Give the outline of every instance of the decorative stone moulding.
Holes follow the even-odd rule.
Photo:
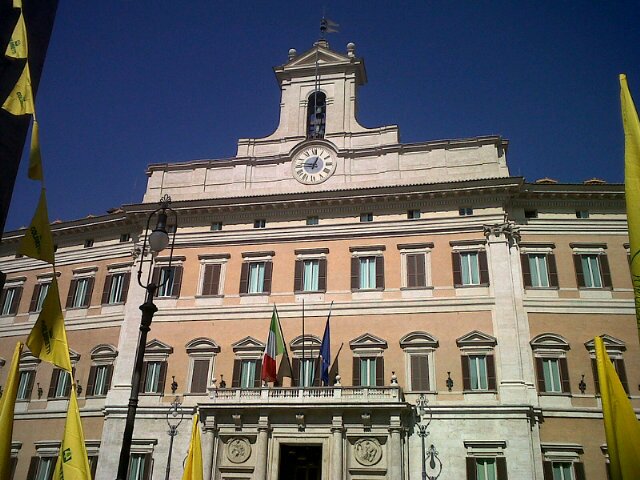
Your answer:
[[[382,448],[376,438],[361,438],[354,443],[354,455],[357,462],[364,466],[372,466],[378,463],[382,457]]]
[[[243,463],[247,461],[250,456],[251,452],[251,447],[249,441],[245,438],[241,437],[237,437],[232,439],[228,442],[226,451],[227,457],[230,462],[237,464]]]

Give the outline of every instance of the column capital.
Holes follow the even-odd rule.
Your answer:
[[[519,227],[513,221],[509,221],[505,217],[505,221],[500,223],[489,225],[483,225],[484,234],[488,243],[502,243],[507,242],[511,245],[516,244],[520,241]]]

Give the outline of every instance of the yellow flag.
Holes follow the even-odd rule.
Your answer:
[[[56,277],[54,276],[45,298],[42,309],[26,343],[28,347],[34,355],[63,369],[72,372],[71,364],[69,354],[69,350],[61,307]]]
[[[22,0],[13,0],[13,8],[22,8]]]
[[[27,58],[28,54],[27,33],[23,15],[21,11],[6,49],[5,54],[7,57],[18,58]]]
[[[43,176],[41,156],[39,137],[39,127],[38,122],[34,119],[32,129],[31,138],[30,155],[29,160],[28,177],[33,180],[43,180]]]
[[[621,107],[623,124],[625,136],[625,191],[627,210],[628,231],[630,243],[630,268],[634,293],[638,333],[640,337],[640,122],[627,84],[626,75],[620,74],[621,94]]]
[[[14,115],[18,115],[33,114],[35,110],[33,98],[29,66],[26,62],[23,70],[18,80],[13,89],[1,107]]]
[[[191,438],[185,466],[182,478],[182,480],[203,480],[203,468],[201,444],[199,424],[198,419],[200,418],[196,412],[193,419],[193,424]]]
[[[91,475],[86,448],[81,420],[74,386],[71,391],[63,439],[61,445],[53,476],[52,478],[58,480],[91,480]]]
[[[608,453],[610,461],[610,468],[611,480],[640,479],[640,429],[640,425],[632,406],[605,349],[603,341],[600,337],[595,337],[595,348],[604,422]]]
[[[17,342],[14,352],[11,365],[0,402],[0,479],[6,479],[10,478],[11,468],[11,455],[14,409],[18,389],[19,379],[19,363],[23,345],[21,342]]]
[[[18,248],[17,253],[33,258],[42,260],[49,263],[54,264],[54,246],[49,223],[45,191],[42,187],[38,205],[35,213],[30,225],[25,234]]]

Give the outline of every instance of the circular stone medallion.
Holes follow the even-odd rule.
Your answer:
[[[382,456],[382,449],[377,439],[373,438],[361,438],[354,443],[354,454],[357,461],[364,466],[372,466],[379,462]]]
[[[238,437],[230,440],[227,445],[227,450],[226,454],[230,462],[238,464],[243,463],[247,461],[251,453],[251,447],[247,439]]]

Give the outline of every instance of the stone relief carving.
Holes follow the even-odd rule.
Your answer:
[[[379,462],[382,456],[382,449],[378,441],[373,438],[361,438],[354,443],[354,455],[359,464],[366,466],[372,466]]]
[[[231,462],[236,464],[243,463],[247,461],[251,453],[251,447],[249,441],[244,438],[238,437],[230,440],[227,445],[227,457]]]
[[[519,227],[512,221],[507,220],[503,223],[483,226],[484,231],[484,235],[488,238],[492,236],[497,237],[504,235],[507,239],[509,241],[509,245],[517,244],[520,240],[520,236]]]

